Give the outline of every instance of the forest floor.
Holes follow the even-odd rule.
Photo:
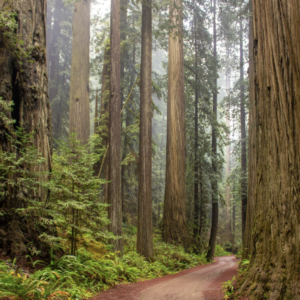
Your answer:
[[[149,280],[132,284],[122,284],[103,292],[92,298],[92,300],[176,300],[223,300],[222,283],[231,279],[232,277],[237,275],[238,261],[235,256],[217,257],[214,263],[200,266],[183,271],[179,273]]]

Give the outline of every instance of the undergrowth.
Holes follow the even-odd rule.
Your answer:
[[[236,297],[236,293],[244,278],[247,273],[250,262],[250,260],[246,259],[239,261],[238,277],[236,279],[235,275],[231,280],[227,280],[229,281],[223,283],[222,288],[223,286],[224,298],[222,299],[226,300],[230,300],[239,299],[241,298]]]
[[[232,255],[231,253],[224,250],[220,245],[216,245],[215,253],[215,257],[223,256],[227,256]]]
[[[36,271],[30,275],[24,273],[15,266],[15,262],[8,264],[4,261],[0,262],[0,299],[30,300],[37,299],[45,299],[49,300],[64,299],[77,299],[88,298],[100,291],[108,289],[118,283],[127,282],[135,282],[139,280],[149,279],[175,273],[181,270],[188,269],[195,266],[206,263],[205,256],[186,253],[182,247],[168,244],[161,241],[159,235],[155,235],[154,240],[154,260],[149,262],[137,253],[135,245],[136,237],[134,233],[132,234],[126,234],[124,242],[125,246],[124,254],[121,258],[117,253],[109,252],[99,259],[95,259],[92,253],[88,252],[83,248],[79,250],[77,256],[65,255],[58,259],[53,257],[50,264],[40,261],[36,261],[33,265],[44,265],[43,269]]]

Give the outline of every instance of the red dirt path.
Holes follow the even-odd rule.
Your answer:
[[[237,275],[237,259],[233,256],[215,258],[215,263],[208,265],[199,266],[176,274],[132,284],[122,284],[104,292],[103,292],[92,298],[92,300],[197,300],[222,300],[223,298],[221,287],[222,283],[230,279],[235,275]]]

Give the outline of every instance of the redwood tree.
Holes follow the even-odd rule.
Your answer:
[[[74,6],[73,27],[72,57],[71,68],[70,91],[70,102],[69,125],[69,134],[76,133],[78,138],[84,144],[88,141],[90,133],[90,122],[89,99],[89,53],[90,31],[90,0],[81,0],[83,1],[76,2]]]
[[[218,221],[219,210],[218,201],[218,183],[216,178],[213,178],[211,183],[212,189],[212,215],[211,232],[209,242],[209,247],[207,255],[207,260],[213,260],[215,253],[215,249],[217,241]],[[216,120],[217,120],[217,94],[218,96],[217,87],[217,44],[216,21],[216,0],[214,0],[213,13],[213,30],[214,46],[215,70],[215,74],[214,82],[215,90],[213,94],[213,113]],[[217,134],[215,126],[213,124],[212,133],[212,168],[215,174],[217,172]]]
[[[51,170],[52,141],[51,136],[51,114],[48,97],[48,81],[46,63],[46,38],[45,34],[46,26],[46,0],[24,1],[0,1],[1,14],[8,16],[14,13],[10,24],[0,29],[0,98],[5,101],[13,101],[14,104],[12,114],[6,116],[15,120],[15,126],[23,128],[25,133],[32,133],[33,143],[45,160],[35,171],[47,172]],[[29,217],[18,217],[15,213],[15,209],[24,208],[24,204],[21,200],[17,203],[9,201],[10,197],[2,194],[0,198],[0,229],[1,234],[0,247],[13,256],[26,254],[26,244],[31,240],[35,245],[39,240],[38,229]],[[4,132],[12,134],[4,121],[0,118],[0,149],[6,151],[15,151],[11,148]],[[47,197],[47,191],[41,188],[31,192],[27,190],[27,196],[31,194],[35,198],[45,201]],[[28,57],[15,49],[19,48],[28,51]],[[18,21],[14,29],[8,27],[17,19]],[[23,41],[23,46],[18,45],[20,37]],[[23,194],[19,196],[26,198]]]
[[[142,45],[141,68],[141,82],[140,105],[140,127],[139,150],[139,176],[138,199],[138,221],[137,244],[137,251],[139,253],[147,258],[153,258],[153,246],[152,223],[152,141],[152,79],[151,75],[152,71],[152,0],[143,1],[142,10]]]
[[[254,76],[255,72],[254,55],[253,57],[254,51],[253,23],[252,6],[252,0],[250,0],[250,7],[249,30],[249,116],[248,145],[249,145],[248,150],[248,195],[247,208],[245,230],[243,240],[243,257],[247,259],[251,255],[252,247],[252,242],[251,235],[253,222],[254,212],[254,200],[256,173],[256,154],[255,145],[256,133],[256,129],[255,122],[256,124],[255,99],[255,87]]]
[[[122,208],[121,185],[121,121],[120,96],[121,98],[120,89],[120,0],[111,0],[111,23],[110,46],[110,91],[109,114],[109,187],[108,192],[109,216],[111,223],[110,227],[113,234],[117,236],[122,236]],[[116,251],[123,251],[123,241],[121,238],[112,242]]]
[[[186,202],[185,179],[185,116],[184,93],[184,75],[183,52],[183,35],[182,0],[170,1],[170,18],[169,49],[168,74],[168,92],[167,115],[167,151],[166,174],[165,199],[164,204],[163,227],[163,239],[167,242],[173,242],[187,246],[188,244],[188,235],[186,217]]]
[[[254,127],[255,133],[251,135],[251,140],[255,147],[250,144],[250,156],[255,166],[249,174],[252,191],[249,195],[253,200],[255,209],[252,230],[252,249],[251,258],[248,274],[239,292],[251,295],[251,299],[300,299],[299,279],[300,275],[299,231],[300,225],[300,212],[299,208],[300,200],[300,118],[300,33],[299,29],[300,17],[300,2],[296,0],[253,0],[253,17],[254,41],[253,48],[255,69],[254,78],[254,94],[253,109],[250,109],[250,127]]]

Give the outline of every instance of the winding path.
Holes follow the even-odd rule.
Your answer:
[[[230,279],[235,275],[237,275],[237,259],[233,256],[228,256],[226,257],[220,257],[215,259],[215,263],[209,265],[205,265],[186,270],[176,274],[132,284],[125,284],[119,285],[114,288],[99,294],[92,299],[95,300],[176,300],[221,300],[223,299],[221,287],[222,283]]]

